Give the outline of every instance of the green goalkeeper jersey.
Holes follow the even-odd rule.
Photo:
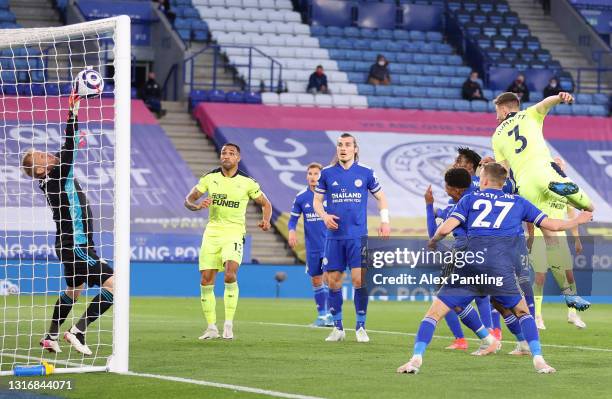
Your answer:
[[[205,235],[231,235],[240,234],[244,235],[246,232],[246,210],[249,199],[256,199],[262,194],[259,183],[242,171],[238,170],[234,176],[230,177],[224,176],[220,167],[208,173],[201,177],[196,187],[201,193],[207,193],[212,200],[209,210],[209,221],[205,230]]]
[[[545,115],[540,114],[534,105],[523,111],[509,114],[505,120],[497,127],[492,139],[492,145],[494,152],[494,156],[497,162],[506,161],[512,170],[518,185],[531,175],[536,174],[543,168],[550,169],[550,165],[553,160],[543,135],[543,123]]]

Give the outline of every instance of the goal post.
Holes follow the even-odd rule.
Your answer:
[[[16,366],[39,366],[44,362],[53,366],[55,373],[106,371],[124,373],[128,371],[129,341],[130,217],[131,38],[129,16],[111,18],[60,27],[0,30],[0,150],[4,158],[0,165],[0,375],[12,375]],[[74,79],[86,67],[98,71],[104,79],[104,92],[101,98],[81,99],[77,132],[74,136],[74,159],[67,167],[72,194],[67,194],[74,231],[70,233],[78,250],[85,249],[85,264],[95,264],[95,257],[111,260],[114,281],[111,295],[86,280],[81,296],[77,298],[59,331],[61,353],[47,351],[38,343],[47,333],[58,298],[65,294],[67,279],[57,254],[59,230],[56,212],[43,186],[53,177],[27,177],[21,165],[25,155],[30,149],[59,155],[68,142],[67,123],[69,93]],[[62,339],[64,332],[83,320],[87,321],[86,339],[92,354],[83,354]],[[98,311],[104,302],[112,303],[112,307],[90,324],[88,309],[97,297]],[[85,211],[85,237],[91,237],[83,245],[75,238],[82,227],[75,219]],[[76,186],[81,189],[87,205],[79,202]],[[98,282],[103,281],[104,271],[98,273]]]

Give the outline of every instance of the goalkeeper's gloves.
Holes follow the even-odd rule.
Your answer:
[[[73,116],[77,116],[80,104],[81,97],[76,93],[72,91],[69,97],[69,111]]]

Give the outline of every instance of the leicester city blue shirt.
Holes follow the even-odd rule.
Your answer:
[[[339,226],[337,230],[327,230],[327,239],[344,239],[359,238],[367,236],[367,208],[368,192],[374,194],[382,189],[380,184],[372,169],[355,161],[349,169],[345,169],[338,163],[327,167],[322,170],[315,192],[323,194],[327,204],[326,213],[340,217],[336,222]]]
[[[523,235],[522,221],[533,223],[538,227],[547,215],[541,211],[527,200],[515,194],[509,194],[497,189],[487,189],[483,191],[476,191],[464,196],[458,203],[450,216],[455,218],[467,227],[467,237],[480,236],[514,237]]]
[[[313,204],[314,192],[308,188],[299,192],[296,196],[293,203],[291,211],[291,216],[288,224],[289,230],[295,230],[300,215],[304,214],[304,225],[305,245],[307,253],[316,252],[322,252],[324,249],[324,241],[326,234],[326,228],[324,222],[317,214],[314,209]]]

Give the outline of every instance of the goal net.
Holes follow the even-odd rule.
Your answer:
[[[130,22],[127,16],[55,28],[0,30],[0,150],[3,156],[0,166],[0,350],[0,375],[12,375],[16,369],[33,368],[44,363],[52,365],[55,372],[128,371],[129,299],[130,67]],[[102,97],[80,99],[77,121],[69,120],[69,99],[74,80],[84,69],[94,69],[105,79]]]

